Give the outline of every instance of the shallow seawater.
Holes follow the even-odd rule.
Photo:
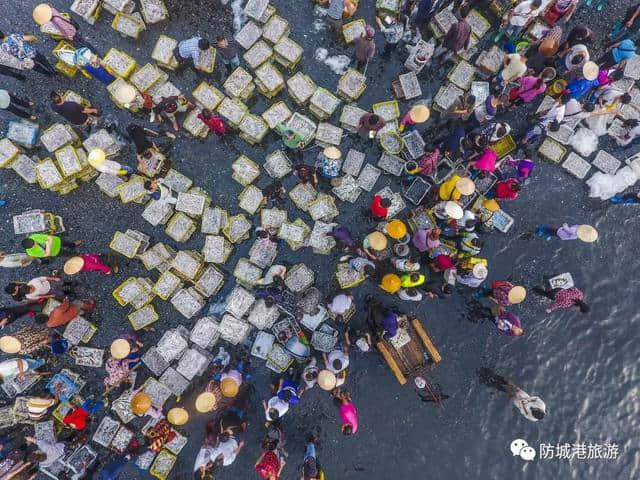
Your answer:
[[[441,406],[420,402],[411,385],[400,387],[378,354],[353,354],[347,384],[360,414],[360,431],[353,439],[340,435],[337,410],[326,394],[315,387],[284,419],[289,457],[282,480],[299,479],[306,436],[313,431],[320,435],[319,458],[330,479],[405,480],[426,478],[498,480],[508,478],[535,480],[564,479],[628,479],[640,477],[637,331],[640,321],[637,297],[640,271],[635,252],[640,223],[637,206],[615,206],[589,199],[582,183],[558,167],[539,160],[532,180],[517,201],[503,207],[517,220],[509,234],[488,233],[483,255],[489,258],[490,279],[507,279],[531,287],[541,283],[543,275],[571,271],[592,309],[587,316],[575,310],[544,314],[546,300],[531,296],[515,311],[522,317],[526,335],[518,340],[497,335],[493,324],[474,324],[464,319],[466,297],[399,306],[419,316],[444,359],[428,376],[451,397]],[[140,217],[141,206],[108,199],[93,185],[86,185],[64,198],[25,184],[10,171],[0,170],[0,191],[9,204],[0,210],[3,230],[0,240],[2,250],[17,251],[20,240],[12,235],[11,216],[32,208],[50,210],[64,217],[69,237],[86,239],[86,251],[106,251],[114,231],[135,228],[180,249],[201,250],[204,238],[196,234],[188,243],[175,245],[160,228],[153,228]],[[240,184],[230,181],[231,163],[241,152],[261,165],[263,157],[281,146],[273,134],[255,148],[235,137],[228,148],[212,137],[204,143],[180,137],[170,153],[176,169],[190,177],[213,196],[213,202],[236,214]],[[160,32],[179,40],[198,33],[213,40],[219,31],[233,32],[232,0],[224,7],[206,1],[179,2],[172,0],[166,4],[180,7],[170,23],[151,27],[136,41],[119,37],[110,27],[110,14],[93,27],[81,22],[82,32],[104,53],[114,45],[145,64]],[[300,68],[328,90],[335,91],[339,77],[312,55],[318,47],[326,49],[328,58],[350,54],[351,48],[332,43],[325,28],[318,30],[311,1],[273,0],[279,14],[289,21],[292,38],[306,49]],[[128,310],[117,305],[110,292],[129,276],[154,277],[136,261],[124,260],[122,273],[115,277],[81,275],[80,295],[98,298],[98,310],[92,319],[101,327],[91,346],[108,347],[115,332],[126,330]],[[82,78],[46,80],[34,73],[23,87],[8,78],[5,83],[12,90],[27,92],[39,107],[43,125],[61,120],[49,113],[48,90],[72,88],[117,118],[123,133],[130,117],[115,110],[100,83]],[[257,393],[252,403],[247,445],[234,464],[216,476],[221,479],[257,479],[253,467],[264,431],[261,400],[268,397],[269,374],[260,361],[254,361],[251,368]],[[511,441],[520,437],[538,450],[539,444],[618,444],[618,459],[539,459],[527,463],[509,452]],[[479,367],[489,367],[545,401],[549,412],[542,422],[527,422],[503,395],[481,384],[475,372]],[[368,67],[368,88],[357,104],[363,108],[392,98],[391,83],[403,70],[406,51],[401,46],[389,61],[374,60]],[[564,222],[594,224],[601,235],[596,245],[544,240],[527,235],[541,223],[560,224]],[[337,287],[333,274],[339,253],[326,257],[280,247],[280,256],[291,264],[304,261],[316,270],[316,285],[328,293]],[[194,415],[185,430],[190,438],[170,478],[188,478],[207,422],[213,415]],[[605,33],[630,3],[608,4],[606,14],[582,7],[570,25],[587,24],[598,33]],[[340,204],[339,222],[361,235],[374,226],[361,219],[360,210],[371,196],[363,194],[356,205]],[[166,328],[194,323],[181,318],[168,302],[156,302],[161,319],[156,325],[158,331],[145,336],[147,346],[155,342]],[[39,2],[28,0],[14,18],[0,18],[1,31],[34,31],[30,10]],[[433,97],[447,71],[425,71],[421,77],[424,99]],[[187,94],[202,80],[188,70],[180,74],[170,73],[171,80]],[[100,391],[103,372],[76,366],[64,364],[92,379],[86,390]],[[45,270],[31,267],[18,271],[0,271],[1,280],[33,278]],[[385,175],[376,183],[375,192],[388,185],[396,192],[405,188],[393,177]],[[370,284],[355,290],[360,308],[367,292],[391,302]],[[356,16],[374,24],[373,2],[363,2]],[[254,242],[248,241],[235,250],[226,268],[229,272]],[[515,131],[523,130],[526,117],[517,113],[507,116]],[[260,95],[248,105],[259,114],[270,104]],[[369,163],[376,164],[380,154],[377,147],[364,148]],[[182,402],[190,407],[204,380],[200,380]],[[288,203],[289,219],[301,217],[311,225],[311,219]],[[425,137],[430,140],[444,134],[427,124]],[[131,468],[121,478],[152,478]],[[42,37],[39,47],[48,53],[56,44]],[[50,1],[63,12],[69,8],[67,0]],[[311,164],[319,150],[311,148],[304,157]],[[344,153],[356,142],[348,136],[341,146]],[[138,385],[150,374],[144,367],[140,369]],[[280,95],[292,109],[295,105],[285,92]],[[256,182],[262,189],[271,182],[263,177]],[[227,281],[221,295],[230,292],[233,282]],[[123,158],[132,165],[135,155],[131,152]],[[219,87],[219,75],[206,80]],[[375,37],[380,50],[384,44],[380,34]],[[283,183],[290,189],[294,183],[290,178]],[[337,124],[340,107],[331,122]],[[601,146],[610,145],[603,136]],[[360,314],[352,322],[362,322]]]

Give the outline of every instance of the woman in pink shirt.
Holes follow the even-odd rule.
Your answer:
[[[358,430],[358,416],[356,408],[352,402],[350,393],[346,392],[342,392],[338,390],[335,394],[335,398],[341,402],[341,405],[339,411],[342,425],[341,430],[344,435],[354,435]]]
[[[118,273],[119,269],[118,265],[109,265],[113,263],[111,260],[103,259],[100,254],[92,253],[90,254],[83,254],[71,258],[65,263],[64,272],[68,275],[74,275],[80,272],[86,272],[97,271],[109,275],[113,272]]]
[[[497,155],[495,151],[488,147],[476,160],[471,163],[471,167],[477,170],[492,173],[495,171],[497,159]]]
[[[519,86],[513,89],[509,93],[509,99],[511,103],[511,106],[515,106],[520,103],[530,103],[545,91],[547,86],[542,78],[535,76],[525,76],[518,79]]]
[[[42,31],[50,34],[53,38],[60,37],[74,44],[77,48],[84,47],[88,48],[93,51],[97,51],[94,47],[81,36],[79,30],[79,25],[74,21],[70,15],[66,14],[62,14],[54,8],[47,4],[40,4],[33,12],[33,18],[41,27]]]

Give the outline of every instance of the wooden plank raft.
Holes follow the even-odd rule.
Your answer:
[[[436,364],[442,361],[442,357],[419,320],[415,318],[410,319],[406,317],[400,317],[400,328],[404,329],[408,335],[409,341],[398,348],[389,340],[382,340],[377,343],[377,347],[398,381],[401,385],[405,384],[412,373],[425,367],[429,364]]]

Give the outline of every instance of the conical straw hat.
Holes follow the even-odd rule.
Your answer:
[[[336,159],[334,160],[340,159],[342,155],[339,149],[334,146],[329,146],[325,148],[323,152],[324,156],[330,159]]]
[[[65,264],[63,270],[65,274],[70,275],[74,275],[80,272],[84,266],[84,262],[83,258],[77,256],[69,259]]]
[[[526,297],[527,293],[525,288],[521,286],[515,286],[511,288],[508,294],[508,299],[511,304],[518,304],[522,302]]]
[[[144,415],[149,409],[152,405],[151,399],[147,393],[143,392],[137,392],[131,400],[131,409],[134,414],[138,416]]]
[[[10,354],[14,354],[19,352],[21,348],[21,342],[16,338],[12,336],[4,336],[0,338],[0,350],[5,353]]]
[[[576,233],[579,239],[584,242],[589,243],[595,242],[598,238],[598,234],[597,230],[593,227],[589,225],[580,225],[577,229]]]
[[[412,107],[409,113],[412,121],[417,123],[421,123],[427,121],[430,115],[430,110],[424,105],[417,105]]]
[[[456,183],[455,187],[461,194],[466,196],[471,195],[475,192],[475,185],[473,181],[469,178],[464,177],[459,179]]]
[[[195,407],[198,412],[205,413],[212,411],[217,405],[217,401],[215,395],[211,392],[203,392],[196,398]]]
[[[43,3],[36,6],[33,11],[32,15],[35,22],[39,25],[43,25],[47,23],[52,19],[53,13],[51,7],[47,4]]]
[[[377,231],[372,233],[368,237],[370,246],[375,250],[380,251],[385,249],[387,245],[387,239],[383,233]]]
[[[328,370],[323,370],[319,372],[317,379],[320,388],[327,391],[333,390],[335,388],[337,381],[336,377],[334,373]]]
[[[167,421],[173,425],[178,426],[185,425],[189,419],[189,415],[187,411],[183,408],[177,407],[173,407],[175,408],[170,409],[167,415]]]
[[[117,339],[112,342],[110,349],[111,354],[113,358],[118,359],[123,359],[129,355],[130,351],[130,346],[129,342],[125,339]]]

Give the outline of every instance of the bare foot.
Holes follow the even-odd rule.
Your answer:
[[[76,246],[79,246],[83,244],[83,241],[81,240],[77,240],[72,243]]]

